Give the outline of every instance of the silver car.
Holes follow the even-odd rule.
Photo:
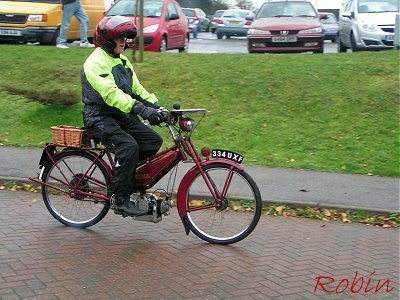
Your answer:
[[[337,38],[337,46],[339,52],[346,52],[348,48],[354,51],[363,50],[368,50],[389,49],[393,48],[394,40],[395,17],[399,10],[399,4],[398,0],[348,0],[344,7],[344,11],[341,11]]]
[[[254,15],[250,10],[236,9],[229,9],[224,11],[220,18],[222,19],[218,24],[218,26],[216,30],[216,34],[218,39],[222,39],[224,35],[228,40],[232,36],[246,36],[252,21],[248,19]]]

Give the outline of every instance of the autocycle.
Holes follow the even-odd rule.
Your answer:
[[[189,162],[193,165],[182,178],[176,193],[176,206],[187,236],[191,231],[198,237],[208,242],[218,244],[231,244],[242,240],[254,230],[260,218],[262,207],[261,195],[255,182],[241,164],[244,157],[231,151],[205,148],[201,149],[201,156],[197,151],[191,139],[191,135],[197,126],[194,117],[200,115],[198,124],[208,111],[204,109],[180,109],[180,104],[175,104],[174,109],[169,112],[166,124],[173,141],[173,145],[138,164],[133,184],[138,192],[131,195],[131,200],[142,210],[147,210],[149,214],[132,218],[136,220],[147,221],[156,223],[162,220],[162,216],[169,215],[173,204],[172,200],[178,164]],[[31,180],[41,185],[42,196],[46,207],[54,218],[65,225],[82,228],[91,226],[102,220],[112,206],[113,197],[112,178],[115,171],[115,163],[112,153],[105,148],[95,146],[65,147],[61,148],[56,144],[50,143],[45,146],[39,163],[40,171],[37,177],[30,177]],[[146,193],[166,174],[170,174],[169,186],[172,178],[173,183],[165,190],[155,190],[151,193]]]

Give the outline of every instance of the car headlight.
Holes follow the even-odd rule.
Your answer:
[[[299,32],[300,34],[315,33],[322,33],[323,29],[322,31],[322,27],[317,27],[313,28],[304,30],[300,30]]]
[[[27,21],[34,22],[43,22],[47,21],[47,15],[28,15]]]
[[[248,34],[271,34],[271,32],[267,30],[251,29],[249,29]]]
[[[378,26],[376,24],[370,23],[363,23],[361,26],[362,30],[368,32],[378,32]]]
[[[143,33],[153,33],[157,31],[159,26],[159,24],[153,24],[155,25],[151,25],[143,28]]]

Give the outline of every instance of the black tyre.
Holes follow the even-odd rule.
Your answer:
[[[166,52],[167,50],[167,41],[165,36],[164,35],[161,39],[160,43],[159,52]]]
[[[52,39],[50,43],[50,45],[57,45],[59,43],[60,37],[60,28],[58,28],[54,34]]]
[[[42,185],[42,197],[47,208],[53,217],[65,225],[82,228],[91,226],[102,220],[107,213],[110,205],[109,201],[99,201],[96,198],[80,194],[79,191],[87,193],[95,193],[110,198],[112,193],[111,188],[111,181],[104,166],[98,160],[93,164],[94,157],[86,152],[72,150],[62,152],[54,157],[54,163],[51,162],[46,165],[42,175],[42,181],[58,188],[56,189]],[[75,188],[77,189],[73,194]]]
[[[231,166],[223,163],[214,163],[203,167],[203,170],[220,195],[225,190],[221,203],[215,205],[212,195],[203,178],[199,172],[190,185],[186,199],[187,214],[185,218],[186,223],[194,234],[207,242],[219,244],[230,244],[240,241],[249,235],[255,228],[259,220],[262,209],[262,202],[259,190],[253,179],[244,171],[234,168],[231,172]],[[226,184],[229,177],[229,183]]]
[[[352,32],[351,37],[351,46],[352,52],[356,52],[360,50],[358,49],[357,46],[354,35]]]
[[[340,52],[347,52],[347,47],[344,46],[339,36],[338,35],[336,39],[337,43],[337,51]]]
[[[188,35],[185,39],[185,44],[183,48],[179,48],[178,50],[180,53],[184,52],[188,52],[189,50],[189,37]]]

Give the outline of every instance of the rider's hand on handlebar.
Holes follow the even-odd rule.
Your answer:
[[[161,115],[161,122],[159,123],[166,122],[168,121],[169,111],[169,110],[163,107],[159,107],[161,108],[157,111],[159,111]]]
[[[144,120],[148,120],[151,116],[158,114],[158,110],[154,108],[150,107],[146,107],[145,105],[138,101],[132,106],[131,113],[141,116]]]
[[[137,101],[133,106],[131,112],[132,113],[138,115],[140,115],[144,120],[148,120],[151,126],[152,125],[158,125],[163,122],[166,122],[168,117],[168,112],[166,109],[162,108],[156,109],[151,107],[147,107],[143,104],[141,102]]]

